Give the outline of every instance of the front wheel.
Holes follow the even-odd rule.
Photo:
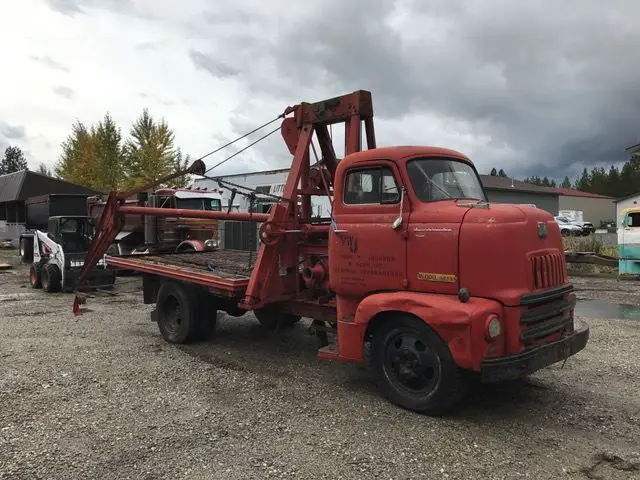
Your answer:
[[[62,275],[60,270],[58,266],[54,264],[49,263],[43,267],[41,275],[41,279],[42,289],[46,292],[50,293],[57,292],[61,289],[62,285]]]
[[[381,394],[395,404],[414,411],[431,415],[440,415],[454,408],[464,396],[466,388],[460,369],[456,365],[446,344],[430,327],[421,320],[410,316],[404,316],[390,320],[374,332],[371,351],[371,362]]]

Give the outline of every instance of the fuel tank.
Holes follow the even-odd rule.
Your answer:
[[[499,204],[478,204],[467,211],[459,230],[459,288],[466,288],[471,296],[483,297],[497,300],[506,305],[518,305],[522,295],[568,283],[562,239],[559,228],[552,215],[543,210],[525,205]]]

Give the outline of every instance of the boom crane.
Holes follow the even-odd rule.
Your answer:
[[[219,251],[164,255],[103,256],[107,265],[143,273],[143,302],[156,305],[150,319],[155,320],[164,339],[173,344],[208,338],[214,329],[217,310],[237,317],[251,310],[266,329],[277,329],[295,324],[302,317],[311,318],[319,340],[318,357],[353,363],[365,363],[365,344],[370,344],[370,363],[382,394],[394,403],[415,411],[437,415],[453,408],[464,395],[468,375],[489,383],[518,378],[574,355],[584,348],[589,338],[589,326],[574,319],[575,292],[567,274],[560,231],[551,214],[531,206],[489,203],[472,160],[458,151],[434,146],[376,147],[371,93],[361,90],[315,103],[301,103],[284,110],[280,132],[293,158],[284,190],[268,214],[226,211],[202,211],[126,206],[118,193],[111,193],[84,266],[83,276],[102,256],[121,228],[124,214],[191,217],[260,222],[258,257],[241,258],[243,252]],[[331,219],[312,220],[311,196],[329,196],[332,206]],[[329,130],[333,125],[345,126],[345,157],[338,160]],[[199,159],[185,172],[206,176],[205,166]],[[318,141],[321,158],[312,164],[310,152],[316,153],[313,137]],[[327,332],[336,334],[335,344],[329,343]],[[73,311],[79,311],[77,295]]]

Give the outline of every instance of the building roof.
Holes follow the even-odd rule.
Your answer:
[[[49,177],[29,170],[21,170],[13,173],[0,176],[0,202],[24,201],[28,198],[40,195],[55,193],[64,194],[86,194],[93,195],[101,193],[63,180]]]
[[[557,188],[553,188],[562,196],[582,197],[589,198],[596,198],[613,200],[615,198],[608,196],[587,192],[581,191],[573,189]]]
[[[517,191],[540,194],[553,195],[560,195],[560,193],[556,191],[557,189],[530,184],[506,177],[487,175],[480,175],[481,180],[485,189],[494,190],[513,191]]]

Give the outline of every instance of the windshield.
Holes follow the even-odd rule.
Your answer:
[[[221,209],[221,202],[219,199],[205,198],[176,198],[176,208],[181,209],[199,210],[220,211]]]
[[[422,201],[427,202],[448,199],[473,199],[486,201],[486,197],[478,177],[473,168],[466,163],[448,158],[421,158],[408,162],[407,169],[411,183],[417,197]]]
[[[95,225],[92,218],[61,218],[59,226],[58,241],[62,246],[65,253],[79,253],[86,252],[88,249],[94,234]]]

